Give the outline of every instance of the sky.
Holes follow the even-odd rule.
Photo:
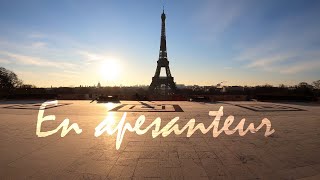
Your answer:
[[[99,81],[102,86],[116,86],[149,85],[155,72],[159,53],[162,9],[164,4],[166,16],[166,28],[168,57],[172,76],[177,84],[196,85],[215,85],[223,81],[227,85],[262,85],[266,84],[277,85],[281,84],[294,85],[300,82],[312,82],[320,79],[320,1],[316,0],[303,1],[299,0],[187,0],[183,1],[175,0],[166,1],[156,0],[116,0],[112,1],[102,0],[30,0],[26,1],[10,0],[0,0],[0,66],[13,71],[27,84],[32,84],[39,87],[62,86],[96,85]]]

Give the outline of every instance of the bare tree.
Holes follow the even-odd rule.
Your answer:
[[[20,86],[18,87],[20,88],[37,88],[35,85],[31,84],[24,84]]]
[[[287,86],[283,84],[279,84],[279,88],[287,88]]]
[[[23,84],[22,82],[15,73],[11,71],[4,68],[5,67],[0,67],[0,89],[11,89],[19,87]]]
[[[318,81],[314,81],[312,84],[315,90],[316,89],[320,89],[320,80],[316,80]]]

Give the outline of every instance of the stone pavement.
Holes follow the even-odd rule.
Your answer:
[[[71,123],[77,123],[84,132],[77,134],[72,130],[64,138],[60,137],[61,130],[55,134],[47,137],[37,137],[36,130],[38,111],[41,101],[0,101],[0,179],[320,179],[320,130],[320,106],[310,104],[296,103],[234,102],[201,103],[195,102],[153,102],[121,101],[121,104],[101,103],[86,101],[59,101],[59,106],[49,106],[45,111],[45,115],[56,115],[56,120],[43,122],[41,131],[47,131],[56,128],[65,118],[69,118]],[[162,118],[162,126],[175,117],[180,117],[178,124],[182,127],[193,117],[197,123],[201,122],[208,127],[212,122],[214,117],[208,115],[209,111],[218,111],[220,106],[224,106],[224,115],[221,120],[221,126],[228,115],[233,115],[235,120],[231,127],[235,127],[242,118],[246,118],[245,127],[251,122],[258,126],[263,118],[268,118],[271,122],[275,133],[268,137],[264,137],[265,127],[254,134],[249,133],[241,137],[237,132],[232,135],[222,134],[216,138],[212,137],[212,133],[204,134],[197,132],[187,139],[185,132],[180,135],[172,134],[166,137],[159,136],[152,139],[151,130],[141,136],[131,132],[126,132],[120,149],[116,151],[116,133],[112,135],[104,134],[98,137],[94,136],[96,126],[106,118],[112,118],[116,121],[120,120],[124,112],[128,112],[126,121],[134,125],[139,115],[145,115],[146,119],[144,128],[158,117]]]

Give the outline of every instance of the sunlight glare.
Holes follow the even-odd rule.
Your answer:
[[[115,105],[114,103],[110,102],[106,103],[105,105],[107,109],[108,110],[112,109]]]
[[[120,73],[120,67],[118,63],[115,60],[109,59],[105,61],[101,64],[101,69],[100,69],[102,76],[105,80],[116,80],[118,77]]]

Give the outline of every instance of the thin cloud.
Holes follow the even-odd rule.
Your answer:
[[[75,68],[75,64],[67,63],[66,62],[54,61],[42,58],[30,56],[7,52],[0,52],[1,55],[9,58],[18,64],[31,65],[42,67],[48,67],[63,68],[61,69],[68,68]],[[11,60],[10,62],[12,62]]]
[[[314,60],[310,61],[302,62],[297,63],[286,68],[281,70],[280,72],[284,74],[293,74],[301,72],[304,72],[312,70],[319,70],[320,68],[320,60],[318,59],[319,60]]]
[[[30,38],[35,39],[44,38],[48,36],[42,33],[32,33],[27,36]]]
[[[319,43],[319,34],[320,26],[313,17],[314,13],[310,13],[294,18],[289,18],[281,20],[273,29],[273,33],[265,35],[265,39],[255,44],[251,44],[243,49],[234,59],[237,63],[244,64],[244,67],[252,69],[275,72],[285,74],[293,74],[320,69],[316,60],[314,59],[320,59],[319,48],[313,45]]]
[[[27,42],[19,42],[4,40],[0,40],[0,47],[2,50],[5,49],[11,51],[15,51],[38,52],[41,50],[42,53],[43,51],[44,50],[52,50],[51,48],[49,49],[48,47],[49,43],[42,40],[41,41]],[[45,48],[47,49],[44,49]]]
[[[77,75],[81,73],[77,71],[73,71],[65,70],[63,72],[68,74]]]
[[[320,55],[319,51],[320,33],[320,25],[315,17],[319,17],[319,11],[298,11],[293,13],[288,16],[280,16],[276,19],[269,19],[269,23],[265,29],[256,26],[261,24],[265,19],[260,18],[265,18],[269,10],[265,10],[263,11],[251,11],[243,14],[243,16],[254,17],[248,21],[247,26],[240,28],[242,34],[236,35],[234,39],[229,38],[234,41],[233,42],[231,51],[233,56],[232,61],[240,67],[242,67],[246,70],[253,70],[259,76],[259,72],[272,72],[272,73],[285,75],[292,74],[300,74],[310,71],[315,72],[320,70],[316,58],[319,62]],[[263,31],[257,31],[254,29],[263,29]]]
[[[290,53],[288,54],[280,54],[272,55],[267,57],[259,58],[261,59],[256,59],[248,64],[247,67],[250,68],[263,67],[261,68],[272,65],[276,63],[278,63],[289,60],[292,58],[297,56],[297,54],[295,53]]]
[[[75,74],[70,74],[63,72],[65,73],[51,72],[53,73],[48,73],[48,76],[57,77],[64,78],[62,79],[71,78],[79,77]]]
[[[233,69],[234,68],[227,66],[229,67],[225,67],[222,69],[229,70]]]
[[[109,60],[113,60],[114,58],[113,56],[109,56],[104,54],[94,53],[96,52],[82,51],[77,51],[77,53],[81,55],[83,57],[84,61],[84,63],[88,65],[104,61]]]
[[[47,45],[47,43],[43,42],[35,42],[31,44],[32,49],[33,48],[37,48],[37,49],[46,47]]]
[[[208,1],[195,13],[194,18],[194,22],[198,25],[196,26],[200,26],[204,27],[205,32],[202,34],[203,39],[210,40],[217,38],[219,34],[223,32],[232,25],[232,23],[236,21],[241,15],[245,9],[245,3],[238,1],[230,1],[232,2],[225,1],[219,0],[221,1]]]
[[[295,50],[297,51],[293,51],[285,53],[276,52],[274,53],[270,53],[270,55],[266,55],[262,54],[261,56],[257,56],[253,58],[246,61],[245,60],[246,64],[245,67],[251,69],[259,69],[265,71],[273,72],[277,72],[283,74],[292,74],[301,73],[309,70],[313,70],[320,69],[319,63],[313,59],[317,59],[320,57],[320,53],[316,51],[311,51]]]
[[[86,61],[91,62],[104,60],[105,58],[103,55],[99,54],[86,51],[78,51],[78,53],[84,57]]]
[[[10,64],[10,61],[5,59],[0,59],[0,63],[3,64]]]

